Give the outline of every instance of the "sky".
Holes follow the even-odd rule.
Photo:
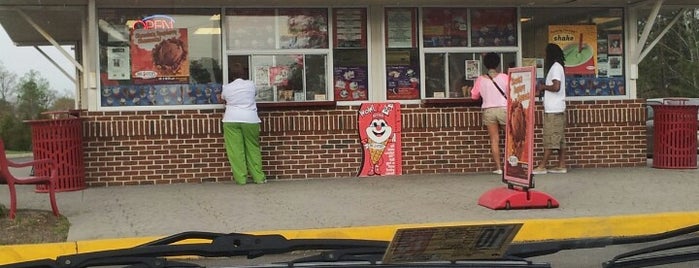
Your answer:
[[[50,88],[54,90],[63,96],[75,97],[75,86],[72,81],[68,78],[55,66],[38,51],[32,46],[22,47],[18,47],[14,45],[4,29],[0,25],[0,61],[5,68],[9,71],[16,74],[18,81],[21,77],[32,69],[38,71],[42,77],[48,80]],[[39,47],[74,78],[75,69],[70,61],[52,46]],[[72,55],[73,51],[68,47],[64,47],[68,53]]]

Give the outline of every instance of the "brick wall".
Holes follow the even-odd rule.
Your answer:
[[[195,110],[101,112],[83,112],[80,117],[84,119],[83,131],[87,185],[92,186],[231,181],[231,174],[223,146],[220,120],[223,109]],[[261,109],[262,127],[261,139],[264,169],[269,179],[294,179],[356,176],[361,159],[361,149],[358,137],[357,114],[358,106],[343,106],[330,108],[285,108]],[[480,107],[401,105],[402,125],[403,174],[461,173],[484,172],[492,170],[487,132],[481,124],[481,112]],[[645,150],[645,113],[643,100],[616,100],[612,101],[570,101],[568,111],[568,131],[566,135],[569,147],[569,167],[576,168],[641,166],[646,165]],[[541,157],[541,107],[538,103],[536,118],[535,143],[535,160]]]

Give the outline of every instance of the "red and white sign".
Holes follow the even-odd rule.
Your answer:
[[[401,175],[402,171],[401,126],[400,103],[363,103],[360,107],[358,118],[360,140],[362,145],[362,154],[363,158],[358,176],[362,177],[371,176]]]

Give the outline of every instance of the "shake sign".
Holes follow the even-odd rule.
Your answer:
[[[565,69],[566,75],[592,75],[596,74],[597,62],[597,29],[595,25],[551,25],[549,28],[549,42],[559,45],[563,50],[565,58]]]

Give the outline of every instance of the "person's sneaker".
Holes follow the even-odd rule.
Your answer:
[[[567,169],[566,168],[556,167],[554,168],[552,168],[547,171],[550,173],[555,173],[560,174],[567,173]]]
[[[266,184],[267,182],[266,178],[265,180],[253,182],[256,184]]]
[[[538,175],[541,174],[547,174],[548,170],[545,168],[535,167],[537,168],[533,169],[532,174]]]
[[[493,170],[492,173],[495,174],[501,175],[503,172],[501,169],[496,169],[498,170]]]

